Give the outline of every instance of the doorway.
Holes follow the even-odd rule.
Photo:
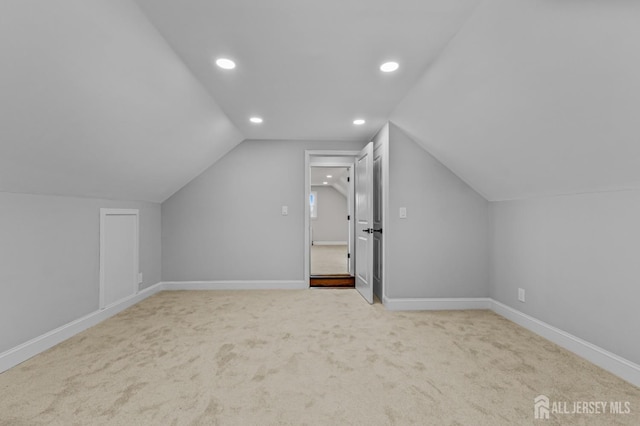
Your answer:
[[[312,226],[311,213],[311,167],[350,168],[351,197],[348,202],[350,211],[349,232],[349,278],[357,276],[355,288],[370,304],[376,298],[380,301],[384,301],[387,269],[384,265],[386,258],[386,238],[382,237],[384,229],[387,225],[389,204],[388,199],[389,184],[388,161],[388,127],[385,127],[375,138],[360,151],[320,150],[305,150],[305,170],[304,261],[304,275],[307,285],[311,288],[311,275],[310,271],[311,259]],[[361,249],[357,251],[356,238]]]
[[[359,151],[352,151],[325,150],[327,151],[305,151],[305,208],[304,275],[309,287],[354,287],[353,273],[355,264],[353,256],[354,233],[353,228],[354,197],[353,178],[355,159]],[[324,226],[331,222],[335,224],[328,229]]]
[[[310,216],[310,287],[354,287],[353,266],[351,259],[351,229],[350,222],[352,214],[352,167],[310,166],[310,194],[309,198]]]

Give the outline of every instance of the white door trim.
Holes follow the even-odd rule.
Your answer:
[[[361,151],[341,150],[305,150],[305,174],[304,185],[305,189],[304,206],[304,279],[306,288],[310,288],[310,244],[311,240],[310,231],[310,207],[308,202],[310,194],[310,174],[312,166],[333,167],[353,167],[354,163],[354,157],[358,155]],[[350,235],[350,241],[354,238]],[[350,243],[351,247],[353,247],[353,243]],[[353,184],[353,178],[350,183]],[[323,157],[326,160],[322,161]]]
[[[104,309],[108,307],[105,304],[105,270],[104,266],[105,262],[105,254],[106,244],[105,233],[107,216],[114,215],[128,215],[135,216],[136,228],[135,232],[134,255],[134,263],[136,268],[134,284],[132,290],[132,295],[138,294],[138,288],[139,260],[139,210],[135,209],[122,209],[100,208],[100,231],[99,276],[99,309]]]

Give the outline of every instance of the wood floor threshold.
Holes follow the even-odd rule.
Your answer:
[[[330,276],[314,276],[310,277],[310,287],[355,287],[355,280],[353,276],[347,275],[332,275]]]

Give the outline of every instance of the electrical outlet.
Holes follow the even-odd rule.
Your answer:
[[[518,291],[518,299],[519,301],[524,303],[525,301],[525,290],[521,288],[519,288]]]

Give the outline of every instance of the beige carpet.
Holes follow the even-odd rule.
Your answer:
[[[347,256],[348,252],[348,245],[313,245],[311,248],[311,262],[310,269],[311,275],[324,275],[345,274],[349,273],[348,268],[348,260]]]
[[[640,425],[640,390],[543,339],[488,311],[391,312],[378,305],[368,306],[354,290],[307,290],[303,291],[163,292],[0,375],[0,425],[278,425],[423,425],[619,424]],[[631,401],[633,413],[626,415],[561,415],[545,421],[534,421],[533,400],[540,393],[562,401]]]

